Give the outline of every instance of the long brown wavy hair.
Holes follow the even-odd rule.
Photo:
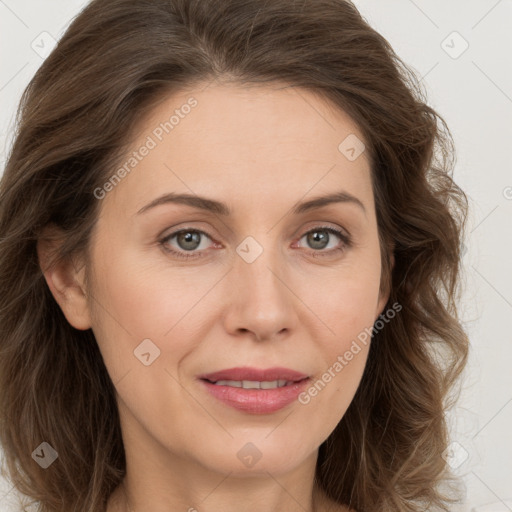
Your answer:
[[[460,324],[456,307],[461,291],[461,251],[468,209],[468,198],[452,179],[455,147],[445,120],[427,104],[425,89],[413,71],[399,58],[385,38],[369,26],[352,3],[345,0],[94,0],[77,16],[25,89],[17,113],[15,135],[0,186],[0,438],[10,479],[18,491],[38,502],[40,512],[104,512],[109,496],[125,475],[125,458],[114,388],[91,329],[78,331],[69,324],[47,286],[37,256],[37,243],[46,225],[57,225],[64,234],[57,258],[63,261],[86,253],[100,205],[93,192],[111,177],[142,115],[174,91],[216,79],[240,84],[281,82],[318,93],[349,114],[363,132],[371,167],[382,259],[382,287],[390,290],[389,304],[400,303],[402,311],[373,336],[365,371],[354,399],[334,431],[320,447],[315,479],[329,497],[360,512],[446,510],[454,498],[445,483],[453,481],[442,453],[449,444],[446,411],[455,402],[458,379],[467,361],[468,339]],[[58,451],[58,462],[44,470],[32,460],[32,452],[44,440]]]

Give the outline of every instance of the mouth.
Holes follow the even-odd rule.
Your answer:
[[[307,375],[293,370],[282,368],[274,368],[263,370],[244,367],[224,370],[210,374],[198,376],[199,380],[203,383],[204,389],[212,396],[224,404],[243,412],[254,414],[267,414],[275,412],[287,406],[296,401],[298,396],[306,387],[311,378]]]
[[[226,386],[238,388],[249,389],[275,389],[280,388],[298,383],[304,380],[308,379],[308,376],[303,379],[289,381],[283,379],[271,381],[258,381],[244,380],[240,381],[230,380],[220,380],[216,381],[208,379],[200,379],[218,386]]]
[[[230,385],[236,387],[242,387],[248,389],[262,388],[263,389],[271,389],[275,387],[282,387],[289,384],[299,382],[309,377],[308,375],[289,368],[280,367],[276,367],[265,369],[261,369],[249,367],[237,367],[223,370],[198,376],[200,379],[209,381],[211,383],[226,382]]]

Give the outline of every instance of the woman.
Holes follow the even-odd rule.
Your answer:
[[[354,6],[346,0],[143,0],[94,0],[78,15],[24,92],[19,113],[19,127],[1,184],[0,232],[1,236],[1,438],[9,474],[18,489],[38,502],[41,511],[161,512],[166,511],[392,511],[447,510],[453,499],[441,486],[451,478],[443,455],[449,443],[444,415],[452,388],[466,361],[468,341],[456,313],[461,244],[467,209],[466,197],[450,176],[454,148],[444,120],[427,104],[417,80],[384,39],[363,20]]]

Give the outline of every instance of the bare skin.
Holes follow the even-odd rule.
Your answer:
[[[107,507],[107,512],[133,512],[136,510],[131,507],[127,498],[127,494],[124,485],[120,484],[110,496]],[[330,499],[321,491],[317,490],[315,494],[316,494],[315,508],[312,508],[313,512],[355,512],[355,511]],[[308,510],[307,508],[303,507],[302,510]],[[187,512],[194,512],[193,509]],[[290,510],[298,510],[297,508]],[[200,509],[195,509],[199,511]]]
[[[226,405],[206,392],[197,375],[237,366],[288,367],[309,375],[313,384],[343,355],[351,351],[353,341],[383,313],[389,295],[380,291],[380,252],[369,162],[365,152],[351,161],[338,147],[351,133],[364,140],[359,128],[346,114],[310,92],[274,85],[248,87],[232,84],[202,85],[167,98],[140,122],[140,130],[127,159],[151,138],[157,143],[122,180],[101,197],[101,211],[91,243],[91,280],[85,281],[85,268],[64,265],[44,271],[47,283],[69,322],[78,329],[92,328],[116,390],[127,463],[127,477],[110,498],[106,512],[219,512],[313,512],[314,473],[319,447],[339,423],[355,394],[367,361],[368,342],[305,404],[296,401],[270,414],[251,414]],[[203,196],[225,203],[232,211],[226,216],[175,203],[167,203],[137,212],[157,197],[170,192]],[[351,201],[333,203],[300,213],[291,212],[294,204],[343,190],[360,200],[363,207]],[[192,97],[197,101],[170,131],[158,140],[154,130]],[[147,338],[161,352],[149,365],[143,364],[133,351]],[[250,236],[263,250],[250,264],[235,249]],[[251,442],[262,456],[253,466],[247,468],[236,454]],[[316,512],[349,511],[318,493]],[[181,229],[199,234],[197,248],[190,249],[179,236],[169,236]],[[352,240],[349,245],[324,227],[338,229]],[[325,248],[308,233],[312,230],[323,237]],[[168,251],[199,255],[188,260]],[[44,261],[46,250],[39,245],[40,260]]]

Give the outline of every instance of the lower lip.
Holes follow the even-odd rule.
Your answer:
[[[217,385],[205,380],[200,379],[208,392],[221,401],[230,406],[242,411],[253,414],[266,414],[275,412],[283,408],[292,403],[305,388],[311,379],[307,378],[303,380],[283,387],[271,389],[247,389],[221,385]]]

